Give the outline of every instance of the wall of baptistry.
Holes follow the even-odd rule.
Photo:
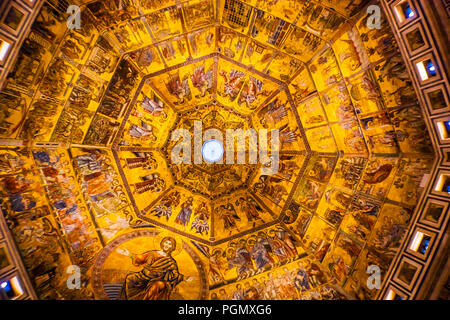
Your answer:
[[[383,299],[389,285],[399,297],[412,288],[419,274],[409,267],[396,267],[422,212],[440,240],[448,217],[448,195],[438,190],[433,201],[443,207],[439,214],[424,209],[423,193],[429,194],[437,178],[436,163],[449,170],[431,122],[448,115],[448,86],[443,66],[438,84],[444,95],[432,94],[435,119],[424,110],[424,98],[405,51],[405,38],[417,53],[428,31],[410,32],[401,42],[390,8],[400,1],[250,1],[224,0],[176,1],[77,1],[82,9],[81,29],[67,30],[65,7],[61,1],[45,1],[29,11],[37,14],[17,49],[0,93],[0,202],[4,232],[0,233],[0,277],[11,282],[15,275],[22,285],[14,298],[65,299],[290,299]],[[193,132],[195,120],[201,120],[204,128],[280,129],[280,168],[276,175],[261,174],[261,165],[174,165],[169,158],[176,142],[170,140],[172,130],[183,128]],[[375,264],[381,269],[383,288],[367,288],[367,267]],[[381,9],[380,29],[369,28],[368,4],[378,5]],[[145,267],[152,267],[160,276],[152,286],[136,287],[136,283],[145,276]],[[66,283],[77,267],[81,273],[80,287],[75,289]],[[404,284],[391,283],[393,267]],[[416,13],[423,9],[409,0]]]

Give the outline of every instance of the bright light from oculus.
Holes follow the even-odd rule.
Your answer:
[[[203,158],[206,161],[212,163],[220,161],[222,158],[224,153],[224,149],[222,143],[214,139],[212,139],[205,142],[204,143],[201,150]]]

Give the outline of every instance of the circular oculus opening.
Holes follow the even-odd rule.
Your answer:
[[[201,151],[203,158],[205,161],[213,163],[221,160],[223,156],[224,150],[222,143],[214,139],[212,139],[205,142],[204,143]]]

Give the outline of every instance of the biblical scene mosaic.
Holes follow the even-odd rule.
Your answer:
[[[382,18],[380,30],[367,28],[366,0],[318,1],[217,0],[179,1],[140,0],[132,1],[84,1],[80,30],[66,28],[67,15],[54,10],[49,3],[42,6],[0,96],[0,138],[25,140],[27,146],[0,149],[0,198],[2,208],[39,299],[373,299],[378,292],[367,288],[367,266],[374,264],[387,271],[411,221],[411,216],[423,188],[421,181],[433,166],[433,149],[408,72],[386,18]],[[201,135],[212,127],[224,136],[227,129],[279,130],[279,169],[275,175],[262,174],[261,168],[269,163],[219,164],[174,163],[171,157],[179,141],[172,138],[177,129],[186,129],[194,158],[195,122],[202,122]],[[81,290],[71,290],[66,286],[67,268],[73,264],[81,269]]]

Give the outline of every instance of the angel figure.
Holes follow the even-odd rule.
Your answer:
[[[211,87],[212,89],[213,79],[213,72],[210,68],[205,74],[205,66],[203,65],[198,67],[194,70],[193,76],[192,74],[191,79],[191,80],[194,87],[200,91],[200,95],[197,95],[196,98],[205,97],[206,93],[210,93]]]
[[[126,158],[125,161],[126,165],[125,166],[129,169],[144,168],[148,170],[152,170],[157,168],[158,164],[152,153],[146,152],[139,152],[133,151],[134,158]]]
[[[153,139],[151,140],[156,141],[157,139],[153,131],[153,127],[149,124],[141,120],[140,125],[132,124],[131,125],[129,130],[128,133],[131,137],[144,140]]]
[[[291,130],[288,126],[288,124],[285,124],[285,125],[279,128],[279,132],[280,148],[282,148],[284,144],[286,144],[294,142],[296,140],[296,136],[295,132]]]
[[[194,215],[195,218],[191,225],[191,230],[194,229],[196,230],[196,233],[200,233],[202,235],[204,231],[207,235],[208,234],[209,228],[208,221],[210,214],[207,206],[205,202],[202,202],[199,207],[195,210]]]
[[[184,232],[185,228],[189,221],[192,213],[193,203],[193,199],[194,198],[190,197],[182,204],[182,207],[175,220],[175,224],[183,226],[183,230]]]
[[[229,96],[230,98],[230,102],[234,101],[238,95],[239,91],[241,90],[243,82],[243,78],[245,77],[245,73],[235,70],[231,70],[229,76],[227,75],[226,71],[220,69],[219,73],[224,79],[225,83],[224,84],[224,91],[223,95],[224,97]]]
[[[272,267],[276,263],[272,256],[273,252],[271,247],[270,242],[267,238],[264,233],[260,232],[257,237],[255,242],[252,247],[250,252],[253,260],[258,270],[258,272],[262,272]]]
[[[260,222],[264,223],[264,221],[260,215],[260,213],[264,212],[264,211],[253,198],[249,197],[246,198],[240,197],[238,201],[237,200],[236,205],[240,205],[240,206],[242,210],[246,215],[247,219],[249,223],[253,223],[253,227],[255,227],[256,223],[256,222]]]
[[[228,269],[227,261],[226,261],[222,252],[220,249],[215,249],[212,253],[209,258],[209,274],[212,284],[216,284],[218,283],[225,282],[225,276],[224,274]]]
[[[140,194],[148,191],[155,192],[161,192],[162,190],[165,186],[165,181],[160,177],[159,173],[153,173],[140,178],[142,182],[138,182],[134,184],[135,188],[135,192],[139,193]]]
[[[184,104],[186,99],[191,100],[191,91],[188,82],[188,77],[186,77],[182,80],[181,81],[180,77],[178,73],[174,75],[171,75],[168,83],[166,83],[167,91],[168,89],[169,93],[176,97],[179,100],[173,104]]]
[[[251,105],[257,98],[258,95],[262,93],[263,82],[251,76],[249,78],[249,82],[245,84],[240,96],[239,99],[238,103],[240,104],[245,101],[247,108],[254,109]]]
[[[236,266],[236,270],[238,277],[238,279],[242,279],[251,276],[255,271],[251,257],[251,255],[246,246],[246,239],[241,239],[238,244],[233,244],[236,248],[233,250],[226,250],[231,251],[227,256],[228,264],[230,269]]]
[[[284,196],[288,194],[287,190],[283,185],[277,184],[283,181],[283,180],[279,178],[275,178],[274,176],[260,175],[259,182],[255,183],[253,187],[253,191],[265,196],[269,198],[273,202],[278,205],[280,203]]]
[[[233,205],[232,204],[229,204],[225,205],[221,205],[220,207],[216,208],[216,212],[218,212],[220,217],[223,221],[224,226],[224,230],[229,230],[230,235],[235,227],[239,232],[239,229],[236,221],[240,221],[241,220],[237,213],[236,212]]]
[[[258,117],[261,118],[260,122],[264,127],[265,128],[273,128],[279,122],[288,115],[284,105],[279,102],[278,98],[262,109],[258,112]]]
[[[144,97],[142,101],[141,100],[141,105],[145,112],[155,117],[161,117],[166,120],[167,116],[167,115],[164,110],[164,106],[163,101],[159,99],[156,95],[151,99],[148,97],[144,95]]]
[[[166,221],[168,221],[172,214],[172,209],[178,205],[180,200],[180,193],[176,191],[164,197],[160,203],[152,209],[151,213],[157,217],[159,218],[164,217],[166,218]]]

